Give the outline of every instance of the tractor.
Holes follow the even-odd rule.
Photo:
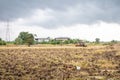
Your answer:
[[[77,47],[86,47],[88,46],[84,43],[86,42],[78,42],[78,43],[74,45]]]

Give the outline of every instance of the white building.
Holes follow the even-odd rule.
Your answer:
[[[50,37],[46,37],[48,38],[36,38],[34,39],[38,42],[49,42],[50,41]]]
[[[59,37],[55,38],[55,40],[66,41],[66,40],[70,40],[70,38],[68,37]]]

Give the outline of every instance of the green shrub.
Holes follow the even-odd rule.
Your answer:
[[[2,40],[0,41],[0,45],[6,45],[6,42]]]

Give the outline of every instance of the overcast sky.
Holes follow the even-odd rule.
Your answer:
[[[51,38],[58,37],[67,37],[83,39],[90,40],[92,41],[96,39],[94,38],[99,38],[103,41],[110,41],[114,39],[115,40],[120,40],[120,14],[120,0],[0,0],[0,37],[4,39],[5,41],[6,35],[6,24],[7,20],[9,20],[10,30],[10,39],[13,40],[18,36],[19,32],[23,31],[27,31],[34,34],[37,34],[38,37],[53,37]]]

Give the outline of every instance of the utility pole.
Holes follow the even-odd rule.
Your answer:
[[[9,26],[10,28],[9,21],[10,20],[7,20],[6,29],[6,41],[9,42],[10,42],[10,29]]]

